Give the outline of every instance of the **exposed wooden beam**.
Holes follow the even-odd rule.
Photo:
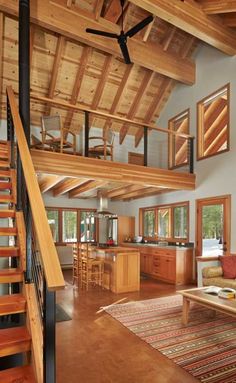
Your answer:
[[[100,18],[103,5],[104,1],[105,0],[97,0],[97,3],[96,4],[94,14],[95,12],[95,20],[98,20]]]
[[[167,51],[174,36],[177,28],[174,26],[170,25],[167,32],[166,36],[165,36],[163,41],[162,42],[163,50]]]
[[[53,98],[56,84],[58,73],[62,55],[64,49],[65,43],[65,39],[63,36],[59,36],[57,41],[57,45],[55,55],[50,83],[48,92],[48,96],[49,98]],[[46,115],[50,114],[50,105],[47,105],[45,109],[45,113]]]
[[[130,183],[133,185],[144,185],[144,187],[165,187],[179,190],[183,189],[190,190],[195,190],[195,175],[186,173],[175,172],[168,170],[152,168],[129,164],[119,163],[91,158],[87,158],[80,156],[73,156],[73,162],[71,155],[31,149],[31,154],[36,173],[37,172],[55,174],[70,177],[85,178],[90,180],[107,181],[112,181],[126,184]]]
[[[75,82],[74,84],[70,102],[71,102],[72,105],[75,105],[77,101],[79,94],[83,78],[85,71],[92,49],[91,47],[84,47],[81,57],[76,76]],[[68,110],[65,120],[65,127],[69,128],[70,127],[73,116],[73,110]]]
[[[79,14],[80,10],[78,7],[78,12],[74,12],[69,9],[49,0],[42,0],[38,2],[32,2],[31,7],[31,22],[35,23],[43,27],[67,37],[94,47],[118,57],[123,57],[121,53],[120,48],[116,41],[100,36],[95,36],[86,32],[86,28],[101,29],[101,23]],[[133,38],[128,41],[130,55],[133,62],[146,68],[165,75],[184,83],[192,85],[195,81],[195,65],[192,60],[179,58],[176,54],[165,52],[158,43],[146,43]],[[16,15],[18,14],[18,3],[14,0],[9,0],[6,4],[6,0],[0,0],[0,11]],[[117,30],[116,24],[114,28],[106,28],[107,31],[113,32]]]
[[[150,34],[152,28],[155,21],[155,17],[154,15],[152,22],[150,22],[146,28],[145,27],[143,38],[142,40],[145,42],[147,41]]]
[[[148,122],[150,122],[155,114],[157,109],[159,108],[163,101],[163,99],[166,95],[166,94],[173,86],[174,85],[172,80],[164,77],[162,81],[162,83],[161,87],[154,98],[149,107],[145,115],[145,120],[143,124],[145,126],[147,126]],[[135,136],[135,146],[136,148],[139,144],[143,136],[143,128],[139,129]]]
[[[69,198],[75,198],[79,196],[81,194],[85,192],[90,191],[97,188],[102,186],[104,185],[104,181],[96,180],[89,180],[82,184],[81,186],[77,187],[71,191],[69,193]]]
[[[121,7],[120,1],[115,0],[111,0],[108,6],[104,16],[106,19],[114,23],[117,23],[121,15],[122,8]],[[126,3],[127,5],[127,2]]]
[[[231,27],[236,27],[236,13],[231,14],[230,13],[222,15],[223,22],[226,26]]]
[[[48,176],[43,176],[43,177],[39,182],[40,189],[41,193],[44,193],[48,191],[52,188],[57,184],[63,180],[64,178],[63,176],[51,175],[46,175]]]
[[[115,198],[119,196],[121,196],[127,193],[139,190],[140,188],[144,188],[143,187],[142,185],[126,185],[124,186],[110,190],[107,192],[106,193],[106,197],[109,198]]]
[[[186,1],[172,0],[171,2],[168,0],[130,0],[131,2],[162,19],[170,23],[218,49],[227,54],[232,55],[236,55],[236,33],[233,31],[222,25],[221,21],[212,18],[206,14],[200,5],[193,1]]]
[[[77,187],[86,182],[86,180],[84,179],[72,178],[74,179],[69,179],[63,180],[65,181],[53,189],[53,196],[55,197],[64,194]]]
[[[125,92],[129,77],[133,67],[133,64],[129,65],[127,65],[124,75],[121,81],[114,99],[112,103],[112,105],[110,109],[110,114],[112,114],[116,113],[119,108],[122,97],[122,96],[124,93]],[[112,122],[111,118],[109,121],[109,119],[105,122],[104,129],[104,136],[107,129],[111,126]]]
[[[204,12],[208,14],[214,14],[229,13],[236,12],[236,0],[201,0],[200,3]]]
[[[93,98],[91,108],[93,109],[97,109],[98,106],[101,99],[104,88],[109,75],[113,59],[113,56],[111,55],[107,56],[106,55],[103,67],[101,71],[101,76],[99,81]],[[92,116],[90,119],[90,127],[92,126],[94,117]]]
[[[156,72],[146,71],[146,72],[140,84],[139,89],[138,89],[135,97],[134,98],[127,116],[128,119],[133,119],[137,111],[139,106],[142,99],[145,95],[154,77],[155,73]],[[129,127],[127,124],[126,124],[121,127],[119,135],[119,143],[122,144],[128,131]]]
[[[44,97],[34,94],[36,93],[31,93],[30,96],[33,99],[38,100],[45,103],[49,103],[65,109],[71,109],[78,112],[82,112],[86,111],[90,113],[98,116],[102,119],[112,119],[116,121],[125,123],[139,127],[143,127],[144,123],[132,120],[115,115],[113,115],[96,110],[93,110],[89,108],[87,108],[81,105],[73,105],[69,103],[60,100],[54,99],[49,99],[48,97]],[[186,138],[193,137],[190,135],[176,132],[168,129],[157,127],[156,125],[152,124],[145,124],[145,126],[149,129],[150,129],[162,132],[166,134],[169,134],[179,136]]]
[[[165,189],[149,188],[145,188],[147,189],[143,189],[136,192],[130,193],[129,195],[125,196],[124,195],[122,199],[125,203],[125,201],[129,201],[131,200],[143,198],[153,196],[166,192],[173,191],[170,189]]]

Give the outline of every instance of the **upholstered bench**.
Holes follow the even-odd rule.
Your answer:
[[[228,287],[236,289],[236,280],[234,279],[224,278],[223,275],[223,268],[220,266],[213,266],[211,267],[207,267],[203,268],[202,272],[203,280],[203,286],[218,286],[223,288],[224,287]]]

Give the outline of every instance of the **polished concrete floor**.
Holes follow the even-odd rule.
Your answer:
[[[143,300],[168,295],[173,295],[176,291],[175,286],[149,280],[142,280],[140,292],[124,294],[115,294],[99,288],[92,289],[88,292],[80,291],[71,285],[71,271],[67,270],[64,274],[67,284],[66,289],[57,293],[57,301],[71,316],[73,320],[57,323],[57,383],[184,383],[194,383],[199,382],[178,366],[133,334],[100,308],[120,300],[125,303],[131,300]]]

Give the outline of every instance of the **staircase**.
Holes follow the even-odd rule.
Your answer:
[[[19,230],[16,209],[15,211],[16,199],[16,191],[15,170],[10,169],[10,146],[8,142],[0,141],[0,364],[1,358],[19,354],[21,354],[25,365],[13,367],[0,371],[0,383],[36,383],[34,376],[34,372],[31,363],[31,335],[26,325],[20,322],[26,323],[27,305],[26,299],[23,293],[24,289],[24,264],[22,246],[19,237]],[[18,314],[19,323],[13,321],[15,314]],[[0,367],[3,368],[3,363]]]

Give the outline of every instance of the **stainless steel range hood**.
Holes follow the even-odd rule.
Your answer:
[[[98,190],[97,194],[99,201],[99,205],[97,211],[94,215],[95,217],[102,218],[106,218],[117,217],[117,215],[109,211],[108,210],[108,199],[105,195],[105,194],[104,190]]]

